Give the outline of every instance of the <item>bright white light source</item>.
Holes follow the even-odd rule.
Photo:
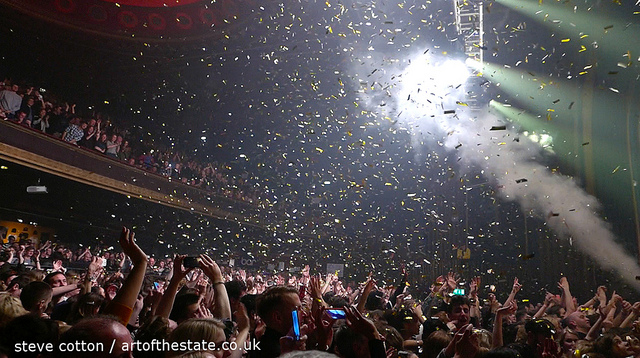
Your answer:
[[[436,75],[435,80],[443,84],[450,86],[456,86],[465,82],[470,75],[470,70],[463,62],[455,60],[447,60],[441,65],[436,67]]]

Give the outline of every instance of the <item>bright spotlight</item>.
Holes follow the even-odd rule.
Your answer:
[[[448,86],[456,86],[465,83],[468,78],[470,77],[471,73],[468,67],[463,62],[455,60],[448,60],[436,68],[436,80],[441,83]]]
[[[440,96],[450,91],[450,87],[457,87],[462,84],[464,84],[471,74],[470,70],[462,61],[456,60],[447,60],[443,62],[438,62],[427,56],[423,56],[413,60],[410,65],[406,68],[403,78],[404,89],[410,91],[414,91],[419,88],[427,86],[430,88],[430,92]]]

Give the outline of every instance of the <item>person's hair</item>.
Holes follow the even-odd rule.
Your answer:
[[[446,333],[450,330],[444,321],[438,318],[434,317],[429,317],[423,322],[422,327],[422,338],[425,342],[429,336],[434,332],[442,330]]]
[[[174,302],[169,318],[179,323],[189,318],[187,315],[188,311],[187,309],[190,305],[198,303],[200,299],[200,295],[193,293],[183,293],[177,295]]]
[[[349,302],[344,297],[336,295],[335,295],[326,300],[326,302],[332,307],[344,307],[349,305]]]
[[[380,291],[374,291],[370,292],[366,299],[365,305],[365,309],[368,311],[379,310],[383,310],[385,309],[384,304],[384,293]]]
[[[246,291],[246,285],[244,282],[237,280],[231,280],[233,281],[228,281],[224,283],[229,299],[232,299],[239,300],[241,296],[243,291]]]
[[[493,349],[484,355],[484,358],[521,358],[521,356],[519,352],[511,348],[505,347],[501,347],[499,348]]]
[[[246,294],[240,298],[240,302],[245,305],[246,310],[247,308],[247,313],[250,318],[256,311],[256,303],[257,295],[255,294]]]
[[[8,261],[10,256],[9,251],[5,251],[0,251],[0,262],[6,262]]]
[[[2,335],[1,340],[2,346],[7,347],[15,347],[16,344],[29,343],[37,343],[44,344],[49,343],[53,344],[57,343],[59,332],[58,324],[55,320],[41,318],[33,314],[26,314],[11,320],[4,328],[9,334]],[[9,355],[12,357],[37,357],[43,352],[24,352],[19,355]]]
[[[351,329],[345,324],[337,329],[334,335],[334,342],[335,348],[339,353],[341,357],[348,358],[358,358],[353,348],[353,344],[358,341],[363,341],[367,339],[362,334],[358,333]]]
[[[451,340],[452,339],[448,332],[444,330],[436,330],[430,334],[427,338],[423,340],[423,349],[422,358],[435,358],[443,348],[447,347]]]
[[[594,342],[592,341],[582,340],[578,340],[576,343],[575,349],[576,351],[580,351],[582,353],[589,353],[593,351],[593,346]]]
[[[451,297],[450,301],[447,307],[447,313],[449,314],[453,312],[453,310],[456,306],[460,306],[465,305],[470,306],[470,300],[466,296],[458,295],[453,295],[455,296]]]
[[[593,345],[594,352],[608,356],[612,353],[614,342],[615,337],[617,336],[616,334],[606,333],[596,339]]]
[[[167,340],[171,332],[170,323],[167,318],[159,316],[154,316],[143,324],[138,330],[136,334],[136,341],[143,342],[152,342],[154,339],[160,341]],[[151,358],[163,354],[161,352],[149,350],[147,351],[140,351],[136,352],[136,358]]]
[[[189,352],[182,354],[177,357],[181,358],[206,358],[215,357],[211,352],[201,351],[197,351],[195,352]],[[139,356],[139,353],[136,353],[136,358]],[[153,356],[157,356],[157,353],[156,355]]]
[[[94,343],[103,342],[105,332],[113,331],[113,325],[121,325],[116,318],[109,316],[97,316],[81,320],[74,325],[60,336],[59,343],[68,343],[79,342]],[[80,357],[87,352],[66,353],[57,352],[57,357]]]
[[[13,296],[9,293],[3,291],[0,295],[0,325],[6,324],[13,319],[19,316],[27,314],[28,312],[23,306],[19,298]]]
[[[104,301],[104,297],[98,294],[93,292],[89,292],[79,297],[77,301],[74,303],[66,323],[73,324],[84,318],[87,318],[93,316],[93,312],[96,307],[101,307]]]
[[[217,336],[221,335],[225,337],[224,328],[225,330],[225,325],[219,320],[215,318],[191,318],[179,324],[177,328],[173,330],[169,337],[169,342],[181,342],[196,341],[215,342]],[[171,353],[170,356],[175,356],[185,352],[176,351]]]
[[[44,282],[37,281],[33,281],[24,287],[20,295],[20,299],[24,308],[30,311],[32,311],[36,308],[40,301],[47,300],[52,294],[52,289],[50,285]]]
[[[293,293],[297,295],[299,291],[295,288],[290,286],[273,286],[265,291],[257,297],[256,303],[257,313],[263,320],[267,318],[270,313],[281,306],[284,302],[283,300],[286,294]]]
[[[336,356],[330,353],[322,351],[312,350],[309,350],[305,351],[296,351],[290,352],[279,357],[282,358],[335,358]]]
[[[387,347],[393,347],[399,350],[403,350],[403,338],[399,331],[395,328],[387,324],[380,322],[375,322],[376,328],[381,335],[384,336]]]
[[[546,309],[545,314],[548,315],[554,315],[558,317],[562,316],[561,315],[560,310],[564,308],[558,305],[554,305]],[[565,327],[569,324],[568,317],[567,316],[564,320],[563,318],[563,324]]]
[[[46,271],[42,270],[35,269],[30,271],[26,274],[28,278],[32,281],[44,281],[44,279],[46,275]]]
[[[46,275],[43,281],[48,284],[51,285],[51,282],[52,278],[59,274],[64,275],[64,273],[59,271],[54,271]]]
[[[18,287],[21,289],[25,288],[28,284],[36,280],[34,280],[27,274],[21,274],[13,279],[9,284],[8,287],[9,289],[13,287],[14,285],[18,284]]]
[[[406,308],[401,308],[403,309],[390,310],[385,313],[385,318],[390,325],[400,332],[404,332],[404,323],[411,320],[415,319],[414,315],[412,311]]]
[[[527,313],[526,309],[522,309],[520,310],[519,310],[515,313],[516,321],[521,321],[525,316],[526,318]]]
[[[492,332],[489,331],[485,329],[481,329],[476,332],[476,333],[478,337],[479,346],[485,348],[490,349],[492,345],[492,341],[493,337],[492,336]]]

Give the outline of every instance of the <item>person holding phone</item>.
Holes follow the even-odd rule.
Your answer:
[[[301,302],[299,298],[298,291],[295,287],[283,286],[275,286],[268,289],[258,297],[256,302],[257,312],[260,317],[266,325],[266,329],[259,341],[260,350],[251,352],[250,357],[258,357],[269,358],[281,356],[281,339],[289,334],[293,329],[294,324],[292,311],[297,310],[301,307]]]

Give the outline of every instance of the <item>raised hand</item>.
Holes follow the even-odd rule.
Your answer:
[[[102,266],[103,260],[102,258],[97,256],[93,256],[91,262],[88,267],[88,270],[87,275],[90,277],[94,277],[95,274],[100,272],[101,270],[102,272]]]
[[[235,312],[233,312],[237,325],[238,331],[240,331],[244,329],[249,329],[250,325],[250,320],[248,316],[247,310],[244,304],[239,304]]]
[[[457,278],[456,280],[456,276],[454,272],[449,272],[446,278],[446,281],[447,285],[452,292],[455,288],[457,288],[458,283],[460,280],[460,278]]]
[[[544,305],[548,306],[552,304],[552,302],[553,294],[549,292],[546,292],[544,300]]]
[[[134,265],[140,263],[147,262],[147,256],[140,248],[135,241],[135,236],[134,232],[123,226],[119,241],[120,245],[125,255],[127,255],[132,261]]]
[[[355,332],[363,334],[366,338],[371,339],[380,339],[380,335],[377,330],[373,322],[363,316],[355,307],[351,306],[345,306],[344,308],[346,316],[346,322],[349,327]]]
[[[514,314],[517,310],[518,306],[515,300],[513,300],[508,304],[503,306],[497,310],[496,314],[499,315],[504,316],[508,316]]]
[[[568,281],[566,277],[561,277],[560,281],[558,283],[558,287],[562,290],[569,290],[569,285]]]
[[[62,270],[63,270],[62,260],[56,260],[54,261],[53,262],[53,271],[58,272]]]
[[[473,332],[473,325],[468,324],[455,335],[459,337],[455,344],[455,353],[454,358],[471,358],[475,357],[479,349],[479,340],[477,334]],[[462,333],[460,336],[460,331]]]
[[[470,291],[469,295],[472,296],[477,296],[478,292],[478,288],[480,287],[481,283],[481,277],[479,276],[475,276],[477,277],[473,277],[470,284]]]
[[[224,282],[223,278],[222,273],[219,266],[209,256],[205,254],[200,254],[200,266],[205,275],[210,278],[213,284],[220,282]]]
[[[515,293],[519,292],[519,291],[522,287],[521,283],[520,285],[518,280],[517,276],[515,279],[514,277],[514,282],[512,288],[512,292]]]
[[[185,269],[182,264],[184,259],[187,255],[176,255],[174,259],[173,274],[172,279],[174,278],[178,281],[180,281],[185,278],[187,274],[193,270],[193,268],[189,268]]]

